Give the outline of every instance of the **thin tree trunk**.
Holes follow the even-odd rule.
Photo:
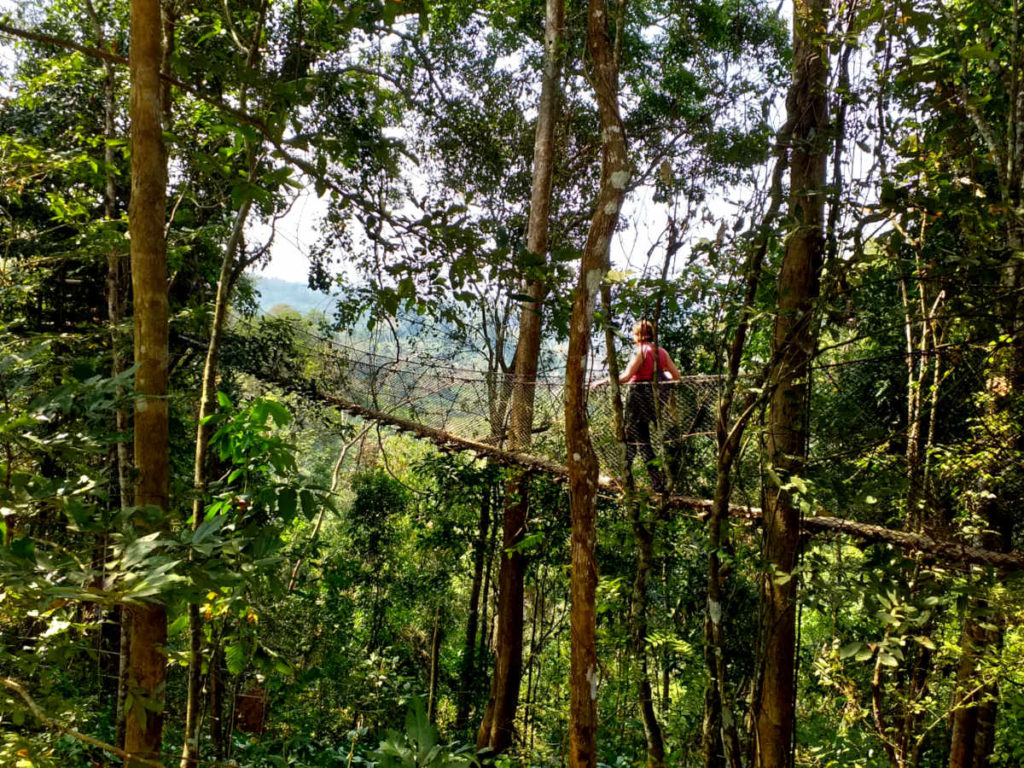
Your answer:
[[[441,624],[442,614],[440,601],[435,609],[435,613],[431,644],[428,695],[426,713],[428,720],[432,723],[436,721],[436,705],[439,677],[439,669],[442,634]]]
[[[580,266],[571,315],[566,373],[566,399],[565,416],[571,524],[571,632],[569,761],[573,768],[594,768],[597,759],[596,748],[598,675],[596,652],[596,506],[598,462],[590,436],[587,410],[586,368],[597,295],[609,263],[608,254],[631,173],[627,157],[626,139],[618,105],[618,69],[608,31],[608,17],[603,0],[591,0],[588,7],[587,38],[601,133],[601,178],[596,204]]]
[[[499,576],[499,622],[495,668],[489,699],[477,738],[477,750],[504,751],[511,743],[522,675],[525,558],[517,547],[524,534],[529,510],[529,475],[518,471],[508,482],[504,499],[503,554]],[[546,7],[543,74],[535,142],[533,179],[527,248],[542,259],[547,255],[550,205],[553,172],[555,115],[561,68],[560,43],[564,17],[564,0],[548,0]],[[531,299],[522,308],[509,422],[510,451],[525,451],[530,448],[537,372],[541,340],[542,309],[546,286],[542,278],[528,280],[526,291]]]
[[[779,359],[770,405],[767,438],[767,461],[783,485],[801,472],[806,451],[806,422],[809,397],[809,367],[815,343],[812,304],[818,293],[824,249],[823,208],[828,129],[826,24],[829,7],[827,0],[796,0],[794,7],[794,60],[793,81],[787,101],[793,144],[790,162],[790,211],[798,226],[787,239],[779,280],[778,309],[773,336],[773,352]],[[796,576],[795,569],[799,544],[800,510],[791,492],[773,482],[765,491],[763,551],[768,571],[762,578],[761,623],[759,635],[760,668],[754,722],[756,743],[754,756],[756,768],[789,768],[792,762],[795,727]]]
[[[245,223],[251,206],[251,199],[245,199],[236,214],[232,230],[223,255],[202,379],[194,464],[194,494],[192,510],[192,527],[194,532],[202,523],[208,488],[208,455],[209,443],[213,430],[207,419],[216,410],[216,388],[219,358],[230,302],[231,294],[237,274],[237,252],[241,246]],[[202,621],[198,603],[190,603],[188,607],[190,639],[185,731],[180,766],[186,768],[196,765],[199,758],[200,712],[202,688]]]
[[[477,739],[477,749],[500,753],[510,746],[513,734],[513,724],[518,701],[522,672],[523,634],[523,606],[525,567],[524,556],[517,548],[522,539],[526,520],[526,503],[515,488],[507,489],[499,573],[495,671],[492,680],[490,696]],[[521,486],[527,486],[528,478],[524,477]]]
[[[132,0],[130,5],[131,141],[132,191],[129,212],[130,249],[132,267],[136,377],[136,394],[134,420],[136,480],[135,503],[139,506],[153,506],[166,513],[169,479],[168,424],[168,311],[165,218],[167,172],[162,133],[160,68],[162,59],[160,0]],[[126,719],[125,750],[132,755],[148,759],[160,759],[166,667],[166,609],[160,602],[128,606],[131,617],[129,676],[133,697]]]
[[[473,692],[475,688],[476,660],[478,642],[480,610],[480,601],[484,575],[484,564],[490,519],[492,515],[492,486],[486,484],[481,495],[481,501],[477,535],[474,542],[473,571],[467,616],[466,630],[460,669],[460,680],[456,721],[457,730],[463,730],[468,724]]]
[[[1002,647],[1005,616],[993,612],[987,596],[993,584],[987,577],[966,608],[954,702],[955,706],[949,768],[987,768],[991,764],[997,711],[998,690],[995,680],[978,683],[980,649]],[[1018,0],[1012,0],[1007,48],[1012,56],[1004,82],[1008,79],[1009,107],[1004,133],[994,124],[987,122],[981,111],[966,105],[998,171],[1001,201],[1005,214],[1004,246],[1006,254],[1019,254],[1024,247],[1024,224],[1019,213],[1024,201],[1024,46]],[[1010,255],[1000,270],[999,336],[1010,341],[1007,347],[998,351],[987,384],[991,400],[988,406],[989,415],[996,420],[1019,408],[1024,386],[1024,310],[1021,305],[1022,276],[1019,261]],[[982,543],[995,549],[1007,552],[1013,540],[1013,506],[1018,500],[1000,489],[982,488],[988,492],[977,513],[977,523],[983,528]],[[999,445],[994,455],[1013,456],[1020,449],[1021,437],[1016,433],[1007,445]],[[995,478],[1005,472],[1005,467],[992,467],[985,473]]]
[[[220,760],[225,756],[224,710],[223,648],[220,641],[216,640],[211,648],[209,676],[209,705],[210,737],[215,759]]]
[[[118,220],[114,141],[118,136],[116,125],[116,76],[114,64],[104,60],[104,217],[110,224]],[[111,343],[111,375],[115,378],[125,371],[125,365],[120,327],[123,319],[124,295],[123,255],[120,248],[111,248],[107,254],[106,296]],[[118,385],[116,389],[115,430],[118,435],[113,459],[115,467],[117,497],[120,509],[131,507],[131,457],[125,436],[129,426],[126,408],[122,403],[125,395],[125,387]],[[115,700],[115,745],[124,748],[125,718],[124,706],[127,695],[130,627],[130,612],[122,608],[115,613],[119,617],[118,658]],[[91,0],[86,0],[85,7],[92,24],[97,46],[104,47],[107,42],[102,22]]]
[[[639,663],[637,686],[638,705],[644,727],[647,749],[647,768],[662,768],[665,763],[664,740],[654,707],[647,657],[648,601],[648,581],[653,558],[654,522],[641,520],[641,505],[634,500],[630,512],[636,546],[636,572],[634,580],[630,618],[632,653],[635,661]]]
[[[779,132],[775,149],[776,160],[771,179],[769,206],[754,236],[744,270],[744,294],[735,332],[729,346],[726,364],[726,379],[720,394],[716,417],[716,486],[708,522],[708,587],[704,629],[706,666],[709,678],[705,696],[702,730],[702,751],[705,768],[723,765],[728,751],[730,766],[740,762],[740,745],[729,697],[724,641],[722,602],[725,588],[720,553],[729,548],[729,508],[732,490],[732,471],[746,427],[763,395],[758,394],[765,377],[745,397],[734,418],[733,407],[746,339],[755,310],[755,303],[772,230],[782,204],[782,181],[788,165],[787,147],[791,122],[787,121]]]
[[[115,720],[115,744],[121,748],[125,747],[127,720],[126,704],[129,687],[129,667],[131,659],[130,647],[131,637],[131,612],[123,605],[121,609],[119,658]]]
[[[483,584],[483,594],[481,599],[482,613],[481,620],[480,651],[488,651],[492,649],[493,620],[489,615],[490,604],[491,600],[490,594],[492,579],[492,571],[496,547],[498,527],[495,520],[492,521],[487,549],[485,556],[485,570]]]

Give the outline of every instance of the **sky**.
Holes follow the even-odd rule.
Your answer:
[[[319,224],[326,211],[326,200],[317,198],[311,187],[301,190],[292,208],[277,224],[269,263],[258,274],[292,282],[306,283],[308,268],[308,254],[315,245],[319,236]],[[653,203],[651,189],[640,188],[631,193],[623,206],[623,217],[629,222],[617,235],[612,245],[612,260],[614,269],[624,269],[631,265],[642,265],[663,227],[667,214],[664,204]],[[270,233],[269,227],[258,223],[251,226],[248,240],[253,243],[265,242]],[[0,38],[0,72],[13,61],[14,53],[9,42]],[[715,218],[729,218],[732,214],[731,207],[722,200],[712,202]],[[15,11],[19,0],[0,0],[0,14]],[[713,237],[713,230],[692,232],[691,237]],[[0,97],[4,92],[3,78],[0,78]],[[655,253],[655,264],[660,255]]]

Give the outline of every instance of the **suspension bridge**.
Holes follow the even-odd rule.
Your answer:
[[[508,426],[511,418],[513,373],[496,370],[483,371],[431,356],[418,356],[397,348],[393,354],[350,346],[303,329],[286,321],[266,319],[236,322],[227,353],[235,365],[256,377],[328,404],[344,412],[428,440],[447,451],[467,451],[502,465],[516,466],[561,478],[567,477],[564,423],[565,395],[563,381],[551,378],[527,383],[534,391],[531,443],[527,452],[509,450]],[[699,515],[709,510],[712,501],[687,491],[710,491],[710,486],[701,487],[700,474],[715,463],[714,415],[723,381],[714,375],[684,375],[680,380],[662,386],[652,418],[651,442],[659,465],[669,474],[668,492],[657,501],[671,508],[691,510]],[[948,561],[994,566],[1006,570],[1024,570],[1024,553],[991,551],[960,541],[951,541],[822,514],[806,516],[802,524],[808,533],[838,533],[869,541],[885,541],[897,547]],[[621,494],[625,469],[621,447],[615,437],[612,391],[606,386],[589,392],[588,408],[591,437],[601,465],[600,487],[610,494]],[[756,459],[738,465],[732,515],[741,519],[759,519],[760,474]],[[848,374],[840,370],[825,370],[822,377],[831,397],[842,403],[845,388],[848,407],[865,409],[864,419],[878,421],[857,390],[843,383]],[[633,470],[644,484],[644,461],[638,457]]]

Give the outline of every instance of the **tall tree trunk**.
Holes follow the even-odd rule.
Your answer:
[[[130,101],[132,187],[129,214],[134,316],[134,355],[137,368],[134,425],[135,464],[137,471],[134,502],[139,506],[153,506],[166,513],[169,479],[168,413],[168,308],[165,227],[166,185],[166,163],[162,135],[160,71],[162,60],[160,0],[132,0],[130,7],[131,40],[130,45],[131,96]],[[131,615],[130,652],[128,672],[133,698],[127,715],[125,749],[129,754],[148,759],[160,759],[166,667],[166,608],[159,603],[129,605]]]
[[[596,764],[597,697],[598,683],[595,604],[597,579],[596,546],[596,507],[598,462],[590,436],[587,409],[586,369],[596,298],[609,263],[608,254],[631,173],[623,125],[618,107],[618,68],[607,26],[609,22],[604,0],[591,0],[588,7],[587,37],[601,132],[601,166],[600,187],[583,254],[571,313],[565,389],[566,397],[565,416],[571,523],[571,635],[569,760],[573,768],[593,768]]]
[[[1009,25],[1003,26],[999,20],[999,35],[1008,32],[1009,61],[997,85],[1008,93],[1009,115],[997,122],[988,121],[979,107],[970,103],[972,94],[962,93],[963,104],[987,150],[998,175],[1004,222],[1005,263],[1000,265],[1000,290],[998,336],[1010,342],[996,353],[987,385],[991,399],[988,410],[995,421],[1010,414],[1017,428],[1024,388],[1024,310],[1021,294],[1023,280],[1018,255],[1024,248],[1024,219],[1020,212],[1024,203],[1024,37],[1018,0],[1012,0]],[[956,694],[949,768],[989,768],[994,740],[998,690],[994,681],[977,685],[980,647],[1001,647],[1005,616],[992,614],[987,599],[988,585],[982,584],[980,594],[970,600],[965,616]],[[1013,506],[1018,499],[1005,497],[1001,489],[984,488],[988,493],[977,514],[982,540],[995,549],[1008,550],[1013,539]],[[986,474],[997,478],[1007,471],[1005,464],[1014,464],[1023,438],[1016,432],[993,452],[1005,466],[993,467]]]
[[[477,738],[477,749],[500,753],[510,746],[522,675],[525,559],[517,547],[524,534],[529,507],[529,475],[517,471],[507,484],[505,496],[502,557],[499,578],[498,640],[494,674],[489,699]],[[560,47],[564,16],[564,0],[547,0],[546,9],[542,84],[535,141],[534,163],[527,248],[532,253],[545,259],[548,247],[549,218],[554,156],[554,131],[561,67]],[[509,422],[510,451],[526,451],[530,448],[537,372],[541,340],[542,310],[546,286],[542,277],[528,280],[526,291],[531,299],[522,308]]]
[[[828,128],[826,22],[830,4],[825,0],[796,0],[794,7],[794,78],[786,103],[793,145],[790,162],[790,212],[797,228],[788,236],[779,280],[778,309],[773,336],[773,352],[777,359],[767,435],[767,461],[784,485],[801,472],[806,451],[806,423],[809,395],[809,366],[814,350],[813,303],[818,293],[824,247],[823,210]],[[795,725],[796,577],[794,573],[799,547],[800,512],[792,493],[775,482],[765,490],[763,552],[768,571],[762,578],[759,679],[754,714],[755,739],[755,765],[759,768],[787,768],[791,765]]]
[[[232,230],[222,260],[201,387],[194,465],[194,494],[192,510],[192,526],[194,532],[202,523],[208,488],[208,451],[213,426],[206,420],[216,410],[216,388],[219,358],[233,287],[238,275],[237,253],[241,246],[244,228],[252,201],[246,198],[236,214]],[[199,718],[202,688],[202,621],[198,603],[190,603],[188,607],[190,639],[185,733],[180,766],[186,768],[196,765],[199,757],[198,743],[200,731]]]
[[[475,688],[476,658],[478,643],[481,592],[484,575],[484,562],[491,514],[492,488],[488,482],[482,492],[477,536],[474,542],[473,571],[467,616],[465,639],[460,667],[460,679],[456,720],[456,729],[463,730],[468,724],[473,692]]]
[[[744,269],[744,292],[736,329],[728,348],[725,382],[721,391],[716,414],[716,486],[708,522],[708,573],[707,606],[704,623],[705,661],[708,674],[702,729],[702,751],[705,768],[715,768],[728,760],[730,765],[738,765],[741,759],[738,733],[728,694],[727,665],[725,657],[722,602],[726,589],[720,554],[729,548],[729,506],[731,501],[733,468],[745,430],[763,396],[764,375],[747,394],[734,415],[733,407],[746,340],[755,311],[755,305],[771,234],[783,201],[782,181],[788,165],[787,147],[790,125],[788,121],[779,132],[775,150],[776,160],[771,179],[769,207],[754,234]]]

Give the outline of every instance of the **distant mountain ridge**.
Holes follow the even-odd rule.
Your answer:
[[[287,305],[303,315],[314,310],[322,312],[330,317],[337,302],[336,298],[310,289],[307,284],[268,277],[252,275],[253,283],[259,295],[258,306],[263,313],[278,305]]]

